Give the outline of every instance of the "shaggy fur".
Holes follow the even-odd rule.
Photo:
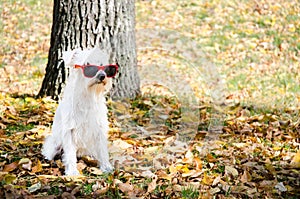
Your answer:
[[[91,78],[86,78],[80,68],[76,69],[74,67],[75,64],[88,64],[103,65],[108,64],[108,56],[98,48],[88,50],[76,50],[63,53],[64,64],[70,68],[70,75],[64,90],[63,99],[59,104],[55,114],[52,130],[52,135],[47,137],[43,146],[42,153],[46,159],[51,160],[59,153],[63,151],[62,159],[65,166],[65,175],[79,175],[77,168],[77,156],[88,155],[92,156],[100,162],[100,169],[104,172],[109,172],[114,170],[109,161],[107,134],[109,127],[107,115],[107,109],[106,105],[105,94],[111,87],[111,78],[106,78],[102,81],[96,76],[104,71],[99,71],[95,77]]]

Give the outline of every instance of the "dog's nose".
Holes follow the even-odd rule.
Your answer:
[[[105,78],[106,74],[103,72],[99,73],[96,75],[96,78],[100,80],[101,81],[103,81]]]

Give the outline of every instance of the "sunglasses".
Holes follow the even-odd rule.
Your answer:
[[[97,73],[99,70],[103,70],[108,78],[111,78],[115,76],[118,70],[118,65],[114,64],[111,64],[102,66],[92,65],[75,65],[74,68],[81,68],[85,77],[90,78],[94,77]]]

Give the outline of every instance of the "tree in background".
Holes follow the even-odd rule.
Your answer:
[[[51,35],[50,48],[48,56],[48,61],[46,69],[46,73],[40,90],[38,96],[49,96],[57,100],[62,90],[68,74],[64,65],[62,58],[62,51],[71,50],[78,48],[89,48],[97,46],[101,49],[105,49],[109,54],[111,63],[116,63],[120,66],[118,75],[114,81],[114,86],[111,92],[112,98],[124,98],[126,97],[133,98],[140,92],[139,88],[140,82],[137,71],[136,64],[135,24],[135,0],[54,0],[53,21]]]

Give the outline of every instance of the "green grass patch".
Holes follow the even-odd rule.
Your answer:
[[[181,193],[182,198],[185,199],[195,199],[199,198],[199,194],[200,194],[198,189],[192,186],[190,186],[183,188],[183,189]]]
[[[7,135],[9,136],[17,132],[22,132],[27,131],[34,128],[34,124],[30,123],[28,124],[22,124],[12,125],[8,125],[5,130],[6,134]]]

